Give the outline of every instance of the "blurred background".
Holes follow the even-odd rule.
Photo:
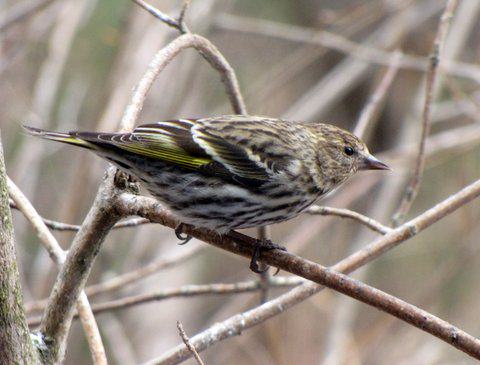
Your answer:
[[[358,175],[320,204],[353,209],[390,224],[411,172],[420,132],[428,58],[446,1],[434,0],[192,0],[186,19],[189,29],[212,40],[236,71],[249,113],[317,122],[326,121],[354,131],[359,116],[388,69],[394,50],[402,51],[399,70],[369,124],[364,137],[373,152],[394,167],[392,173],[367,172]],[[0,124],[8,174],[45,218],[79,225],[87,213],[107,164],[90,153],[22,135],[21,123],[52,129],[115,131],[134,88],[155,53],[179,34],[128,0],[4,1],[0,1]],[[470,364],[473,360],[437,339],[390,316],[327,290],[265,323],[210,348],[201,354],[206,364]],[[480,336],[480,323],[476,317],[480,301],[479,204],[475,201],[352,275],[374,286],[432,312],[472,334]],[[432,130],[427,142],[427,164],[421,189],[408,218],[413,217],[480,177],[480,65],[480,0],[460,0],[445,46],[444,59],[457,61],[442,68],[432,107]],[[176,264],[126,286],[89,296],[93,304],[185,285],[258,280],[248,268],[248,261],[197,241],[179,247],[173,232],[156,224],[117,230],[108,235],[87,285],[106,282],[117,276],[164,259],[177,259]],[[180,342],[175,320],[180,320],[189,336],[260,303],[261,293],[169,299],[106,312],[96,315],[111,364],[138,364],[160,355]],[[143,123],[180,117],[201,117],[232,113],[218,75],[194,50],[184,51],[157,79],[140,118]],[[287,246],[289,250],[324,265],[331,265],[374,239],[378,235],[352,221],[339,218],[303,215],[292,221],[271,227],[274,241]],[[15,233],[24,293],[30,319],[40,315],[33,304],[48,296],[58,272],[25,219],[14,210]],[[65,364],[91,364],[91,359],[80,324],[75,321],[70,337]],[[180,12],[181,0],[150,1],[152,5],[175,17]],[[66,250],[75,232],[53,232]],[[12,16],[27,6],[39,7],[12,22]],[[287,289],[271,288],[267,294],[271,299]]]

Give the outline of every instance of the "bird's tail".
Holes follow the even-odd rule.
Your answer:
[[[64,143],[86,148],[89,149],[96,149],[94,144],[82,139],[78,138],[74,135],[70,133],[65,133],[50,131],[45,130],[24,125],[23,124],[23,128],[26,133],[34,136],[46,139],[57,141]]]

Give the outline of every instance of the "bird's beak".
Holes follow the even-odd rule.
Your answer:
[[[369,154],[368,153],[361,161],[359,165],[359,170],[391,170],[391,168],[387,165],[379,160],[373,156]]]

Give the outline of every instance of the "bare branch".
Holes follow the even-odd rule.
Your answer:
[[[15,250],[12,218],[8,203],[8,198],[7,177],[5,169],[3,150],[2,145],[0,140],[0,259],[0,291],[1,295],[0,306],[0,362],[3,364],[37,364],[37,354],[36,350],[33,346],[26,320],[18,267]]]
[[[178,30],[182,34],[191,33],[187,26],[185,22],[185,17],[187,10],[190,5],[190,0],[184,0],[179,16],[177,20],[169,16],[161,11],[155,7],[142,0],[131,0],[155,17],[167,25]]]
[[[77,231],[82,227],[79,225],[75,225],[48,219],[43,217],[41,217],[44,224],[49,228],[53,230],[60,231]],[[127,220],[116,223],[112,229],[116,229],[134,227],[145,224],[152,223],[147,220],[143,218],[132,218]],[[11,199],[9,202],[10,208],[19,210],[14,202]]]
[[[425,165],[425,149],[427,136],[429,135],[431,124],[431,104],[433,100],[435,84],[437,78],[439,66],[441,61],[442,52],[451,21],[457,6],[458,0],[449,0],[443,13],[441,19],[435,39],[432,52],[430,56],[428,72],[427,73],[425,99],[422,117],[422,129],[414,171],[398,210],[394,216],[394,223],[398,225],[403,220],[410,209],[418,193],[420,186],[423,172]]]
[[[195,48],[210,64],[221,75],[221,79],[225,86],[230,102],[235,113],[240,114],[247,114],[246,108],[241,94],[239,88],[238,82],[234,71],[223,56],[213,44],[207,39],[195,34],[186,34],[177,38],[157,53],[151,62],[145,74],[137,86],[132,97],[132,101],[126,110],[121,122],[122,130],[128,130],[132,129],[143,107],[146,96],[157,76],[181,51],[187,48]]]
[[[331,269],[327,269],[291,254],[277,250],[264,253],[261,259],[266,263],[335,289],[396,316],[436,336],[476,358],[480,358],[480,341],[447,323],[411,305],[342,275],[336,272],[350,273],[415,235],[480,195],[480,179],[410,221],[391,231],[382,237],[336,264]],[[192,342],[199,352],[215,343],[233,336],[248,328],[255,326],[299,303],[323,289],[323,287],[312,283],[306,283],[277,298],[249,311],[235,316],[193,337]],[[179,222],[153,199],[124,194],[119,197],[119,209],[125,209],[125,213],[139,215],[172,228]],[[239,234],[235,238],[244,237],[241,245],[228,237],[221,237],[206,230],[187,227],[186,233],[213,245],[247,257],[251,255],[256,240]],[[147,364],[176,364],[190,356],[185,346],[179,346],[158,359],[153,360]]]
[[[192,245],[182,250],[177,254],[171,257],[161,258],[137,269],[131,271],[114,277],[104,282],[91,285],[85,289],[86,294],[91,298],[94,296],[114,291],[119,289],[123,289],[127,286],[146,278],[161,270],[166,269],[185,262],[190,258],[195,257],[204,246],[196,246],[192,244]],[[47,298],[30,303],[25,304],[27,313],[42,311],[47,303]]]
[[[204,364],[198,353],[193,345],[191,344],[189,339],[183,328],[183,327],[180,321],[177,321],[177,327],[181,338],[185,345],[192,354],[195,359],[199,365],[204,365]]]
[[[76,235],[59,273],[43,316],[40,331],[47,340],[50,346],[45,355],[47,361],[55,362],[64,357],[65,343],[73,315],[75,303],[80,296],[91,269],[95,258],[106,235],[113,226],[121,217],[111,204],[111,198],[119,193],[114,181],[115,168],[110,168],[107,172],[97,194],[96,198],[80,230]]]
[[[305,213],[315,215],[332,215],[344,218],[352,219],[357,221],[374,231],[382,234],[386,234],[392,230],[391,228],[382,224],[374,219],[353,211],[346,209],[336,208],[321,206],[312,206],[306,210]]]
[[[183,34],[187,33],[189,32],[188,28],[185,23],[185,18],[188,7],[189,9],[190,4],[190,0],[184,0],[183,3],[178,20],[179,27],[179,31]]]
[[[353,133],[360,138],[363,139],[369,128],[374,115],[377,111],[380,104],[385,97],[398,71],[398,70],[402,55],[399,51],[395,51],[392,57],[392,60],[384,76],[367,103],[363,109],[357,122]]]
[[[63,265],[66,257],[66,253],[60,246],[58,242],[45,225],[42,219],[30,202],[17,186],[9,178],[7,182],[9,193],[16,206],[33,226],[41,242],[48,252],[52,260],[59,266]],[[95,365],[107,364],[106,356],[100,333],[86,294],[82,291],[80,296],[77,301],[76,305],[93,359]]]
[[[167,25],[181,32],[180,27],[178,21],[169,16],[153,6],[142,0],[131,0],[135,3],[144,9],[152,15],[160,20]]]
[[[255,292],[263,290],[263,284],[257,280],[253,281],[248,281],[229,284],[225,283],[221,283],[190,285],[186,285],[169,289],[165,289],[150,293],[129,296],[113,300],[100,303],[96,303],[92,305],[92,310],[94,314],[100,314],[105,312],[127,308],[156,301],[161,301],[176,298],[185,298],[201,296],[218,295],[228,295]],[[269,278],[268,283],[269,288],[286,288],[296,286],[305,282],[305,279],[293,276],[282,276],[278,277],[273,277]],[[39,326],[42,317],[31,317],[27,323],[31,326]],[[35,303],[35,309],[42,309],[42,305]],[[74,318],[78,318],[78,314],[74,314]],[[30,308],[34,308],[31,304]]]
[[[393,53],[388,51],[357,43],[337,34],[326,31],[288,24],[288,25],[277,22],[228,14],[222,14],[216,21],[217,25],[223,28],[240,32],[260,34],[271,37],[281,38],[292,41],[316,44],[371,63],[388,67],[392,59]],[[480,84],[480,69],[477,65],[473,64],[450,60],[446,60],[441,66],[443,71],[450,75],[470,79]],[[402,59],[399,64],[399,68],[422,72],[428,70],[429,66],[429,60],[425,57],[406,54],[402,54]]]
[[[94,365],[106,365],[108,364],[105,351],[100,332],[87,296],[84,291],[82,291],[76,303],[77,312],[82,324],[86,337],[89,349],[91,353],[93,362]]]

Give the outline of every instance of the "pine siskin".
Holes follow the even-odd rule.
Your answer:
[[[210,118],[173,120],[139,126],[132,133],[52,132],[30,127],[24,127],[32,135],[87,148],[140,180],[152,195],[168,206],[182,221],[197,227],[205,227],[223,234],[235,229],[263,226],[284,221],[295,217],[321,197],[334,190],[359,170],[388,169],[386,165],[371,155],[364,143],[351,133],[332,125],[287,121],[264,117],[232,115]]]

